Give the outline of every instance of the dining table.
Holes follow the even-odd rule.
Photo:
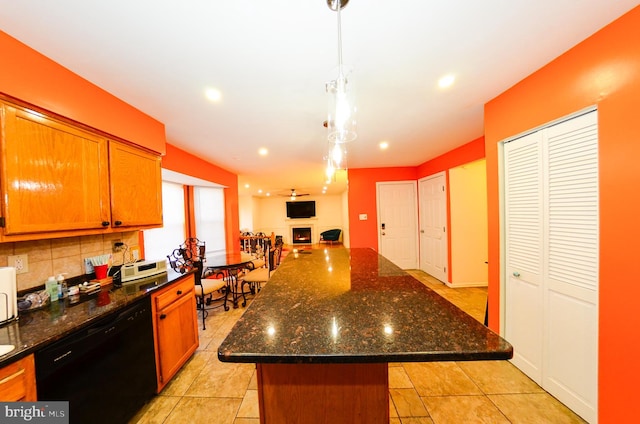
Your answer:
[[[246,306],[246,296],[247,292],[244,291],[242,277],[244,270],[250,266],[249,264],[258,259],[256,255],[241,251],[231,251],[212,254],[205,257],[203,269],[203,275],[221,273],[226,283],[227,294],[231,296],[234,308],[238,308],[239,299],[243,298],[242,306]]]

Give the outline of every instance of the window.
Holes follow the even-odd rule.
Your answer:
[[[196,235],[198,239],[206,243],[207,254],[218,253],[224,251],[226,247],[225,240],[224,190],[222,188],[204,187],[196,187],[194,189],[194,208]]]
[[[185,229],[184,190],[183,186],[180,184],[163,181],[162,185],[163,205],[163,216],[164,226],[161,228],[153,229],[144,231],[144,239],[145,259],[152,260],[166,259],[178,246],[184,242],[186,233]]]

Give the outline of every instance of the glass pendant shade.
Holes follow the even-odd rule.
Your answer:
[[[327,160],[331,167],[336,170],[342,170],[347,169],[347,151],[346,147],[343,143],[339,143],[329,142],[329,149],[328,153]]]
[[[328,118],[327,123],[328,137],[329,143],[344,143],[352,141],[357,138],[356,113],[354,90],[352,78],[352,71],[348,66],[340,65],[337,70],[337,78],[326,85],[326,89],[328,96]]]

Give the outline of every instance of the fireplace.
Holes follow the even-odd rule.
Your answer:
[[[311,227],[292,227],[292,244],[312,244],[312,231]]]

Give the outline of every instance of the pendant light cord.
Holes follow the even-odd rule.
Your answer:
[[[338,58],[339,74],[342,75],[342,47],[341,26],[341,10],[342,6],[341,4],[341,0],[337,0],[337,12],[338,34]]]

